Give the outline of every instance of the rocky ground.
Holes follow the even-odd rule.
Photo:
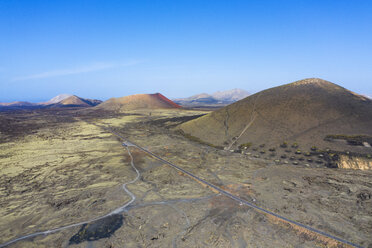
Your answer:
[[[298,161],[304,154],[288,154],[288,163],[276,163],[270,158],[269,148],[265,148],[266,153],[246,150],[242,153],[226,151],[189,139],[178,132],[175,128],[178,124],[206,113],[202,111],[169,110],[139,111],[119,115],[83,114],[74,110],[65,110],[58,113],[44,111],[0,114],[1,141],[0,146],[0,243],[25,235],[96,218],[104,215],[126,203],[130,198],[122,189],[122,184],[133,180],[136,174],[131,167],[129,154],[121,145],[122,141],[101,127],[110,127],[123,136],[206,180],[255,204],[287,217],[366,247],[372,247],[370,232],[372,228],[372,194],[371,171],[352,170],[329,168],[320,163],[296,164],[289,161]],[[123,213],[47,235],[42,235],[14,243],[8,247],[308,247],[341,246],[335,242],[287,224],[222,196],[133,147],[129,147],[141,176],[139,180],[127,187],[137,198]],[[275,153],[286,154],[285,149],[276,148]]]

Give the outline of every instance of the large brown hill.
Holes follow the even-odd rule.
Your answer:
[[[127,96],[119,98],[112,98],[104,102],[95,108],[111,111],[123,111],[141,109],[156,109],[167,108],[165,109],[172,108],[180,108],[180,106],[159,93],[153,94],[139,94]]]
[[[356,135],[372,135],[372,104],[371,100],[325,80],[314,78],[310,78],[262,91],[209,114],[182,124],[180,128],[185,133],[212,144],[227,147],[235,147],[241,144],[250,142],[254,145],[264,144],[275,145],[285,142],[297,142],[302,145],[309,147],[313,145],[322,146],[333,146],[324,140],[325,136],[331,134]]]

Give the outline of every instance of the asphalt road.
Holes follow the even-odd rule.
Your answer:
[[[359,248],[364,248],[359,245],[325,232],[306,225],[293,220],[291,220],[285,217],[251,203],[237,196],[226,191],[219,187],[212,184],[207,181],[180,167],[162,158],[148,150],[128,140],[119,134],[112,130],[105,128],[109,131],[124,141],[123,144],[125,146],[130,145],[135,147],[152,156],[160,161],[187,175],[224,195],[232,199],[242,205],[245,205],[264,213],[275,217],[284,221],[303,228],[314,233],[324,236],[337,241],[344,244]]]
[[[104,218],[110,215],[119,213],[125,210],[125,208],[135,201],[135,196],[126,187],[126,185],[131,184],[137,181],[140,175],[138,170],[134,165],[132,156],[128,147],[130,146],[135,147],[152,156],[162,162],[185,174],[207,186],[225,196],[233,200],[238,202],[239,204],[248,206],[260,212],[270,215],[287,222],[300,227],[304,228],[309,231],[316,233],[329,238],[350,246],[359,248],[363,248],[362,246],[324,232],[322,231],[292,220],[260,207],[224,190],[220,187],[216,186],[186,170],[166,160],[146,149],[128,140],[113,130],[107,128],[103,128],[123,140],[123,145],[127,150],[131,158],[131,165],[137,174],[136,178],[131,181],[127,183],[123,184],[123,189],[131,196],[131,200],[121,207],[116,209],[104,216],[100,217],[90,220],[65,226],[58,228],[41,232],[31,234],[20,237],[2,244],[0,244],[0,248],[5,247],[19,241],[38,236],[46,235],[67,229],[73,227],[79,226],[85,224]]]

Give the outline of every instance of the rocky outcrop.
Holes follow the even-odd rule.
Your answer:
[[[351,156],[343,155],[339,155],[338,168],[351,169],[370,170],[372,169],[372,160],[367,158]]]

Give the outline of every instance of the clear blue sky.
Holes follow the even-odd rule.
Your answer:
[[[270,87],[309,77],[318,77],[334,82],[359,93],[372,95],[372,1],[366,0],[275,0],[269,1],[199,0],[143,1],[139,0],[97,1],[93,0],[77,1],[0,0],[0,102],[16,100],[38,101],[48,99],[60,93],[72,93],[83,97],[103,99],[139,93],[161,92],[170,98],[188,96],[203,92],[211,93],[218,90],[241,88],[254,92]]]

